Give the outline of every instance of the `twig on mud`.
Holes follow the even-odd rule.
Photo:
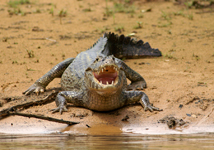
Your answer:
[[[45,39],[56,43],[57,41],[53,39],[47,38]]]
[[[196,12],[196,14],[200,14],[209,13],[213,13],[214,11],[214,10],[208,10],[210,11],[206,11]]]
[[[21,104],[16,105],[2,110],[1,112],[0,110],[0,119],[1,119],[8,116],[11,113],[9,112],[13,112],[17,110],[18,109],[24,109],[28,108],[32,106],[44,104],[50,103],[54,101],[56,96],[58,93],[58,91],[52,91],[54,92],[44,98],[36,101],[32,101]]]
[[[210,118],[210,116],[214,110],[214,108],[212,108],[210,112],[201,119],[197,124],[197,125],[201,125],[209,116]]]
[[[46,38],[27,38],[30,40],[46,40]]]
[[[56,43],[57,41],[53,39],[47,38],[29,38],[29,40],[48,40]]]
[[[33,114],[29,114],[16,112],[10,112],[7,114],[12,115],[16,115],[26,117],[32,118],[30,117],[41,119],[50,121],[60,123],[66,124],[70,125],[79,124],[79,122],[75,122],[69,121],[64,120],[50,117],[41,116]]]

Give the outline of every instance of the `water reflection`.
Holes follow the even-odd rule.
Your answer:
[[[50,135],[38,135],[34,136],[28,135],[0,135],[0,145],[1,149],[23,149],[21,150],[30,149],[125,149],[123,150],[130,149],[142,149],[149,150],[153,149],[162,150],[171,149],[175,150],[186,149],[198,150],[205,149],[209,150],[214,149],[214,134],[203,134],[181,135],[159,135],[154,136],[148,135],[150,136],[143,135],[129,134],[107,135],[109,136],[100,135],[102,136],[96,135],[97,136],[82,135],[60,134],[52,134]]]

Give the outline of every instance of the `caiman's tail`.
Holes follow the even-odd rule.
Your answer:
[[[104,37],[107,37],[107,45],[106,45],[109,50],[110,54],[113,54],[115,57],[120,58],[133,58],[152,57],[157,57],[162,56],[161,51],[160,53],[159,49],[152,49],[148,42],[144,43],[142,40],[138,40],[138,42],[136,39],[128,37],[126,37],[123,35],[117,36],[119,35],[110,32],[104,34]]]

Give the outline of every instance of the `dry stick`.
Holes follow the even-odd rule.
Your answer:
[[[28,102],[21,104],[16,105],[8,108],[6,109],[2,109],[4,110],[0,111],[0,119],[1,119],[8,116],[11,111],[16,111],[18,109],[22,109],[20,108],[24,109],[28,108],[32,106],[44,104],[50,103],[54,101],[54,97],[56,97],[56,96],[58,92],[59,91],[55,91],[49,95],[43,99],[42,99],[35,101]]]
[[[58,119],[50,117],[41,116],[33,114],[28,114],[16,112],[14,112],[18,109],[25,109],[30,107],[36,105],[46,104],[54,101],[54,96],[55,98],[58,93],[58,91],[53,91],[53,93],[52,93],[44,98],[44,99],[39,100],[35,101],[28,102],[21,104],[10,107],[1,111],[0,112],[0,119],[1,119],[8,116],[13,115],[17,115],[27,117],[32,117],[45,120],[61,123],[67,124],[70,125],[77,124],[80,122],[75,122],[67,121],[60,119]]]
[[[207,112],[209,113],[205,115],[197,124],[198,126],[202,124],[212,113],[214,110],[214,108],[212,108],[210,112]]]
[[[47,37],[48,38],[29,38],[29,40],[48,40],[54,42],[58,42],[56,40],[52,39],[51,39]]]
[[[79,122],[65,121],[67,120],[58,119],[50,117],[41,116],[33,114],[20,113],[16,112],[9,112],[9,115],[16,115],[25,117],[29,117],[30,118],[31,117],[41,119],[50,121],[55,122],[67,124],[70,126],[70,125],[79,124]]]
[[[198,14],[209,13],[213,13],[214,11],[214,10],[209,10],[211,11],[206,11],[196,12],[196,14]]]

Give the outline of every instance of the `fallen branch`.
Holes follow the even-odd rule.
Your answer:
[[[43,99],[38,100],[34,101],[32,101],[20,104],[4,109],[1,111],[0,112],[0,119],[4,118],[2,117],[6,117],[11,113],[9,112],[13,112],[17,110],[18,109],[26,109],[32,106],[45,104],[50,103],[54,101],[56,96],[58,93],[58,91],[55,91]]]
[[[62,119],[58,119],[50,117],[41,116],[33,114],[20,113],[16,112],[10,112],[7,114],[12,115],[16,115],[26,117],[32,118],[30,117],[41,119],[50,121],[60,123],[71,125],[78,124],[80,123],[78,122],[67,121]]]

